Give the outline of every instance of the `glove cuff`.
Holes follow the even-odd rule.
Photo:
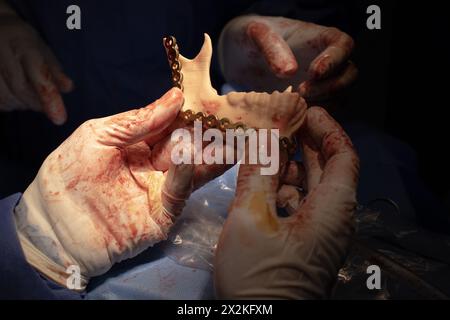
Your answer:
[[[71,290],[82,291],[86,286],[89,279],[81,274],[84,270],[82,267],[70,253],[58,237],[53,224],[48,218],[47,206],[41,200],[42,196],[38,187],[35,179],[23,195],[22,198],[14,210],[14,218],[18,237],[27,262],[40,273],[56,283]],[[73,286],[69,283],[73,280]]]
[[[27,262],[40,273],[56,283],[66,288],[77,291],[84,291],[89,281],[89,279],[85,277],[75,268],[71,268],[71,266],[65,267],[56,263],[42,252],[18,229],[18,237]]]

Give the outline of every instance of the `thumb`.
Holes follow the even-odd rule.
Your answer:
[[[162,97],[146,107],[129,111],[109,117],[104,118],[105,134],[102,140],[104,144],[120,147],[134,144],[141,141],[149,138],[160,133],[170,125],[176,118],[183,104],[184,99],[182,91],[177,88],[172,88]]]
[[[162,205],[167,214],[175,218],[180,215],[185,205],[186,200],[188,199],[193,190],[194,164],[178,164],[180,165],[171,164],[166,176],[166,178],[162,190]]]
[[[239,170],[236,189],[236,194],[230,212],[231,218],[240,220],[242,225],[246,225],[246,227],[251,229],[256,228],[265,233],[271,233],[277,231],[279,226],[279,221],[276,210],[277,191],[279,183],[280,169],[273,175],[264,175],[261,169],[265,166],[261,164],[250,164],[248,142],[245,151],[245,160],[241,164]],[[259,140],[259,148],[263,148],[267,150],[271,149],[269,145],[263,145],[264,141]],[[284,155],[280,160],[281,165],[284,163]],[[267,139],[266,143],[272,143],[271,139]]]
[[[256,21],[249,23],[247,30],[247,34],[253,41],[263,55],[270,68],[275,75],[280,78],[288,78],[296,73],[298,69],[298,63],[291,49],[282,36],[265,23]]]
[[[278,181],[278,175],[270,176],[261,175],[258,165],[241,164],[239,170],[236,193],[230,212],[230,217],[241,221],[240,225],[243,227],[245,225],[251,229],[256,228],[266,233],[274,232],[278,229],[279,223],[276,211],[276,204]]]

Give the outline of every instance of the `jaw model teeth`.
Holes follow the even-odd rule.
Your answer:
[[[290,138],[299,128],[304,121],[307,105],[298,93],[292,92],[292,87],[288,87],[284,92],[263,93],[253,92],[235,92],[224,95],[218,95],[217,91],[212,87],[210,79],[210,67],[212,55],[212,46],[210,37],[206,34],[203,45],[197,56],[193,59],[188,59],[180,54],[179,59],[181,66],[182,79],[185,100],[182,111],[192,114],[202,113],[208,120],[216,117],[220,119],[225,118],[235,124],[243,124],[246,128],[265,129],[271,129],[276,128],[280,130],[280,136]]]

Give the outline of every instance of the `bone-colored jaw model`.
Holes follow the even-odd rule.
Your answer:
[[[233,123],[243,123],[247,128],[264,129],[276,128],[280,130],[280,136],[290,138],[300,127],[305,117],[306,103],[298,93],[293,93],[291,86],[283,92],[263,93],[252,92],[244,93],[232,93],[222,96],[212,87],[210,79],[210,66],[212,55],[212,46],[210,37],[205,33],[204,44],[195,59],[188,59],[180,54],[178,59],[181,65],[182,81],[185,100],[182,111],[191,110],[195,113],[200,112],[207,116],[213,115],[220,119],[227,118]]]

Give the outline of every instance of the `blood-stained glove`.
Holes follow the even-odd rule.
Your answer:
[[[222,32],[219,42],[219,59],[222,71],[227,81],[232,84],[236,84],[250,90],[265,91],[282,90],[292,84],[308,102],[330,99],[350,85],[357,78],[357,68],[348,60],[354,45],[352,38],[340,30],[288,18],[250,15],[236,18],[230,21]]]
[[[62,285],[66,285],[68,266],[78,266],[82,276],[82,288],[90,278],[104,273],[115,263],[135,256],[150,246],[166,238],[170,228],[179,214],[192,191],[194,171],[193,165],[184,164],[171,166],[167,172],[157,171],[151,162],[152,146],[147,143],[165,131],[177,116],[183,102],[183,93],[175,87],[157,101],[143,108],[100,119],[90,120],[83,124],[45,160],[37,176],[26,191],[15,210],[15,218],[20,241],[28,262],[44,275]]]
[[[4,0],[0,0],[0,111],[29,110],[44,112],[53,123],[60,125],[66,121],[67,116],[61,93],[70,92],[73,88],[72,80],[64,74],[58,61],[36,31],[30,25],[25,22],[6,4]]]
[[[304,164],[289,162],[280,174],[272,176],[261,176],[258,165],[241,164],[237,185],[236,196],[229,213],[218,244],[215,260],[215,285],[218,298],[245,299],[311,299],[328,297],[345,258],[353,228],[352,214],[356,205],[356,191],[359,167],[359,161],[350,141],[340,126],[321,108],[308,108],[306,121],[301,130],[301,141],[304,158]],[[287,217],[278,217],[276,205],[278,199],[279,204],[283,203],[292,214]],[[289,192],[298,189],[307,190],[306,195],[298,192]]]

